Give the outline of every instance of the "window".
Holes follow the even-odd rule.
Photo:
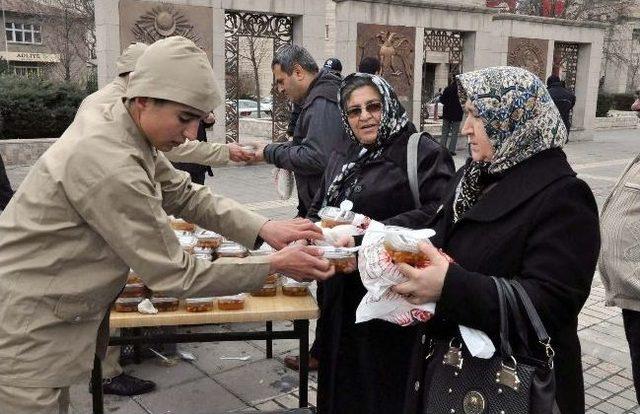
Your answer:
[[[13,70],[15,75],[22,76],[39,76],[41,73],[41,67],[35,66],[13,66]]]
[[[325,25],[325,40],[329,40],[329,36],[330,32],[329,29],[329,25]]]
[[[32,44],[42,44],[40,24],[28,24],[11,22],[7,22],[5,25],[6,37],[8,42]]]

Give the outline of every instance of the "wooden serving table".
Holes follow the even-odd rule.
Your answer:
[[[266,340],[266,358],[272,358],[272,341],[280,339],[298,339],[300,356],[299,385],[299,407],[308,407],[308,398],[309,320],[319,318],[319,309],[314,298],[310,295],[300,297],[284,296],[279,286],[275,297],[255,297],[247,295],[244,309],[232,311],[219,310],[216,303],[213,311],[196,313],[186,311],[182,300],[178,310],[173,312],[162,312],[152,315],[135,312],[110,312],[110,328],[121,328],[121,336],[112,336],[109,341],[110,345],[132,345],[137,346],[147,343],[181,343],[259,340]],[[265,331],[243,332],[213,332],[142,335],[140,330],[145,327],[202,325],[226,323],[244,323],[247,322],[265,322]],[[103,414],[102,373],[100,360],[96,356],[92,374],[93,414]],[[272,321],[284,321],[293,320],[293,330],[273,330]]]

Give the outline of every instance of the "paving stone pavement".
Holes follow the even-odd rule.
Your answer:
[[[193,353],[197,358],[194,362],[178,361],[172,366],[166,366],[155,360],[146,360],[142,364],[125,366],[125,372],[155,381],[159,389],[149,394],[132,398],[105,396],[105,412],[122,414],[163,413],[207,413],[265,411],[297,407],[297,373],[284,367],[282,358],[296,349],[296,340],[274,341],[274,360],[266,360],[264,340],[232,343],[181,344],[179,349]],[[579,317],[579,335],[582,346],[587,413],[640,413],[632,381],[629,355],[619,308],[604,307],[604,290],[599,276],[596,272],[590,295]],[[572,142],[565,149],[573,167],[592,188],[600,207],[627,162],[640,150],[639,130],[608,130],[597,132],[593,142]],[[295,215],[295,199],[283,201],[278,199],[273,182],[272,167],[265,165],[216,168],[214,177],[208,177],[207,182],[216,192],[232,197],[264,215],[273,218],[287,218]],[[73,413],[91,413],[91,402],[86,383],[71,388]],[[264,327],[260,324],[221,324],[212,328],[221,331],[257,330]],[[8,174],[15,189],[28,171],[29,167],[9,167]],[[317,374],[312,373],[310,379],[310,403],[316,404]],[[249,356],[248,361],[220,360],[221,356]],[[284,326],[292,326],[290,322],[274,323],[274,329]],[[460,154],[455,160],[458,167],[465,161]],[[192,326],[188,329],[195,332],[206,328]],[[312,342],[315,325],[312,321],[310,336]]]

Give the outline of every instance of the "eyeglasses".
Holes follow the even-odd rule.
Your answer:
[[[372,115],[380,113],[382,109],[382,102],[378,101],[373,101],[365,104],[364,109],[368,113]],[[362,114],[363,110],[363,106],[356,106],[358,107],[353,107],[346,110],[346,114],[348,118],[359,118]]]

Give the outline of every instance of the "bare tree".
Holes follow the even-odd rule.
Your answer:
[[[253,80],[255,84],[255,94],[257,102],[258,112],[257,117],[261,118],[261,98],[260,75],[260,70],[265,59],[269,56],[272,51],[272,45],[270,39],[254,37],[245,37],[247,48],[239,47],[239,59],[250,63],[253,74]]]
[[[86,67],[95,68],[95,16],[94,0],[30,0],[27,5],[27,9],[32,9],[32,14],[37,15],[46,26],[48,34],[46,41],[52,52],[58,54],[60,58],[60,65],[51,65],[52,70],[61,78],[67,81],[77,80],[78,76],[86,72]]]

